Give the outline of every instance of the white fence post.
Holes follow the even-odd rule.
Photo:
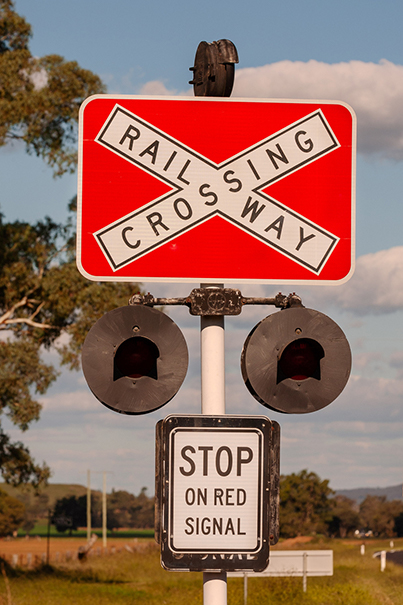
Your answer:
[[[381,572],[383,572],[385,570],[386,566],[386,552],[387,551],[383,550],[380,555]]]
[[[308,556],[307,552],[304,552],[303,555],[303,592],[305,593],[307,589],[307,556]]]

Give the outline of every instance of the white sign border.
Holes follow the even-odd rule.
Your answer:
[[[265,437],[263,431],[258,427],[232,427],[224,426],[222,427],[181,427],[175,428],[170,432],[169,439],[169,448],[170,452],[169,457],[169,503],[168,528],[168,540],[169,548],[173,553],[208,554],[223,554],[236,552],[242,554],[248,554],[253,555],[261,551],[264,537],[263,532],[263,514],[264,500],[263,496],[264,482],[264,443]],[[204,433],[208,432],[215,433],[221,432],[232,433],[254,433],[258,435],[259,451],[259,486],[258,488],[260,496],[258,500],[256,545],[254,549],[234,549],[234,547],[226,548],[219,547],[211,548],[179,548],[174,546],[173,505],[175,485],[173,473],[173,457],[174,453],[173,440],[175,436],[178,432],[185,432]]]

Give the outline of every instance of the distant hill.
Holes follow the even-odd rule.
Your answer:
[[[365,499],[367,495],[376,496],[380,497],[385,496],[387,500],[403,500],[402,492],[403,488],[402,484],[397,485],[383,488],[360,488],[339,490],[335,490],[337,495],[342,495],[354,500],[359,504]]]
[[[66,484],[50,483],[49,485],[41,489],[40,492],[41,496],[46,496],[42,500],[43,507],[47,509],[52,508],[57,500],[66,497],[75,496],[77,497],[86,495],[87,491],[87,487],[77,484]],[[4,491],[8,494],[21,500],[27,505],[33,505],[36,499],[35,496],[35,492],[33,488],[29,486],[21,487],[14,487],[5,483],[0,483],[0,489]]]

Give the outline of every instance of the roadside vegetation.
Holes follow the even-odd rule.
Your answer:
[[[366,536],[391,538],[403,535],[403,500],[388,500],[384,497],[368,495],[360,504],[342,495],[337,495],[329,486],[329,481],[320,479],[316,473],[304,470],[300,472],[282,476],[280,482],[280,535],[284,538],[290,538],[303,535],[323,535],[344,538],[355,535]]]
[[[52,605],[56,603],[60,605],[107,605],[111,604],[162,605],[202,604],[202,574],[169,572],[162,569],[159,560],[159,549],[153,541],[143,540],[139,552],[131,553],[126,551],[103,557],[90,557],[84,562],[71,562],[58,566],[44,566],[30,572],[5,566],[0,577],[0,602],[15,605]],[[277,548],[304,548],[323,549],[330,548],[334,550],[334,577],[308,578],[307,592],[303,593],[301,578],[250,578],[248,582],[248,605],[261,605],[267,603],[294,605],[379,605],[384,604],[403,605],[403,567],[388,562],[384,572],[380,571],[379,559],[373,559],[373,552],[389,547],[388,541],[372,540],[366,542],[366,555],[360,555],[360,541],[333,539],[316,539],[304,544],[289,540],[279,544]],[[228,578],[228,605],[243,605],[243,579]],[[396,540],[395,548],[403,548],[403,540]]]
[[[341,495],[336,495],[329,485],[329,481],[320,479],[314,472],[303,471],[282,476],[280,482],[280,537],[293,538],[300,536],[323,536],[339,538],[356,537],[371,537],[390,538],[403,537],[403,500],[388,500],[384,497],[369,495],[360,503]],[[87,496],[85,487],[77,485],[50,484],[38,492],[31,488],[16,488],[2,483],[0,487],[0,537],[10,535],[16,532],[20,535],[47,535],[49,522],[51,535],[84,536],[87,523]],[[145,530],[148,536],[153,535],[154,521],[154,496],[149,496],[145,487],[136,496],[124,490],[113,490],[107,496],[107,528],[110,535],[133,535],[134,530],[140,537]],[[100,534],[102,523],[102,494],[97,491],[91,491],[91,528]]]

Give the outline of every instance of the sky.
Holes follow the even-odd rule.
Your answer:
[[[280,423],[282,433],[280,467],[283,474],[308,469],[329,480],[333,489],[389,486],[403,482],[403,412],[403,115],[403,48],[401,42],[402,4],[387,0],[382,3],[364,0],[257,2],[179,1],[87,0],[15,0],[16,9],[33,27],[31,50],[34,55],[59,54],[100,75],[111,95],[192,95],[188,81],[198,43],[228,38],[237,46],[239,57],[232,97],[339,100],[349,104],[356,112],[358,128],[356,195],[356,268],[353,277],[343,285],[331,286],[242,284],[241,291],[246,296],[272,296],[279,291],[297,291],[306,306],[327,314],[340,325],[349,340],[353,355],[352,375],[342,394],[329,406],[312,414],[292,415],[273,413],[254,400],[244,386],[240,371],[240,351],[249,332],[267,313],[260,307],[246,307],[240,316],[226,319],[226,382],[227,414],[265,414]],[[102,471],[107,471],[107,487],[138,493],[143,486],[154,492],[154,464],[155,422],[171,413],[200,414],[200,322],[183,308],[171,308],[169,314],[183,331],[189,348],[190,364],[184,384],[174,399],[159,411],[140,416],[119,415],[101,405],[91,394],[81,373],[62,371],[58,380],[41,399],[43,409],[40,420],[22,435],[5,421],[13,436],[22,439],[38,462],[45,460],[53,470],[52,482],[85,484],[90,469],[94,489],[102,487]],[[0,148],[1,193],[0,208],[8,221],[23,220],[34,222],[48,215],[59,222],[67,218],[67,203],[77,192],[77,175],[67,175],[55,180],[49,167],[16,145]],[[196,284],[153,283],[142,285],[156,296],[186,296]],[[47,358],[57,362],[53,353]]]

